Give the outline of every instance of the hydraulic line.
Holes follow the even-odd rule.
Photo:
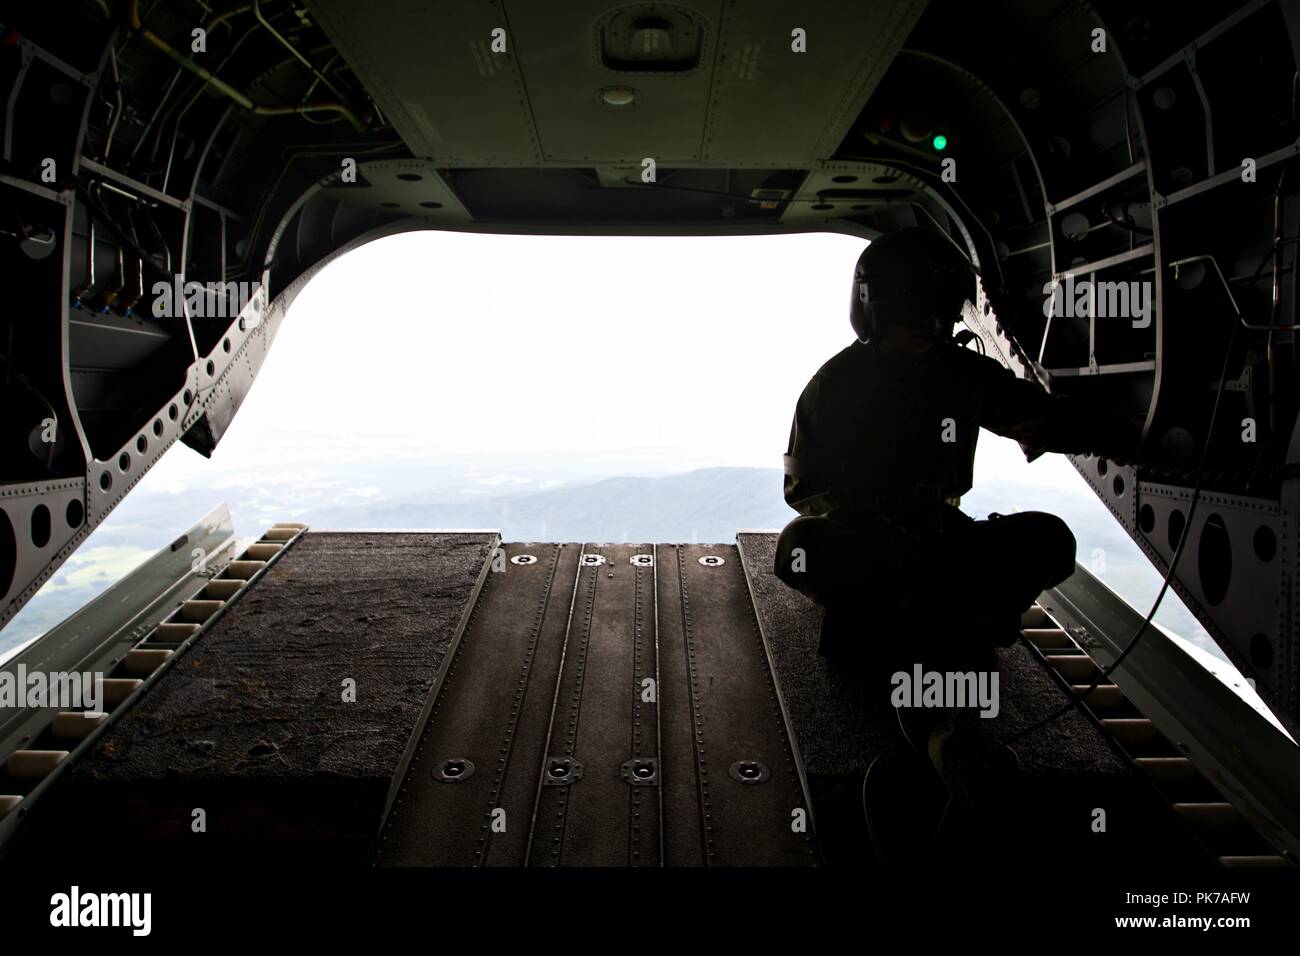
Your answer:
[[[163,39],[144,27],[139,14],[139,0],[131,0],[128,9],[128,19],[131,30],[139,35],[176,62],[181,67],[193,73],[247,110],[253,109],[254,105],[251,99],[213,74],[196,62],[178,51]]]
[[[341,113],[359,132],[368,129],[355,115],[347,105],[341,102],[320,103],[294,107],[277,107],[259,106],[248,96],[173,47],[166,41],[143,26],[139,13],[139,0],[131,0],[128,10],[128,21],[131,29],[174,61],[179,66],[193,73],[247,111],[260,115],[274,116],[281,115],[302,115],[309,112],[327,111]],[[333,90],[334,86],[322,77],[327,86]],[[290,46],[295,55],[302,59],[301,55]],[[286,42],[279,34],[275,34],[282,42]],[[307,63],[308,68],[316,72],[314,67]]]
[[[138,255],[156,277],[170,283],[174,277],[161,270],[118,224],[115,218],[109,214],[96,198],[94,184],[87,186],[74,177],[68,181],[77,197],[87,208],[88,216],[96,218],[109,230],[115,240]]]
[[[95,283],[96,260],[95,253],[96,231],[95,218],[87,208],[87,240],[85,266],[85,274],[82,281],[73,292],[72,298],[75,302],[79,302],[92,290]]]
[[[187,72],[183,67],[178,66],[150,118],[133,147],[128,165],[133,165],[138,154],[161,115],[182,75]],[[251,5],[245,5],[227,11],[212,18],[204,24],[203,29],[208,33],[223,25],[232,30],[227,21],[238,15],[251,11]],[[154,158],[156,156],[158,138],[155,137]],[[253,31],[249,30],[245,33],[245,37]],[[233,48],[237,49],[242,39]],[[223,62],[228,62],[229,53]]]
[[[102,159],[106,162],[119,124],[123,114],[124,103],[117,60],[115,49],[110,46],[109,51],[112,78],[114,84],[115,104],[102,151]]]
[[[317,80],[322,83],[342,101],[345,97],[341,91],[336,87],[295,47],[281,34],[275,29],[262,13],[261,8],[261,0],[253,0],[252,7],[255,16],[261,25],[300,62],[313,73]]]

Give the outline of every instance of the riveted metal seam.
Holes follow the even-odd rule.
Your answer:
[[[483,816],[480,831],[480,847],[475,853],[479,866],[485,864],[490,848],[492,833],[492,812],[497,808],[503,780],[508,770],[521,708],[532,671],[532,663],[541,629],[549,603],[559,563],[561,545],[556,545],[553,550],[546,584],[539,602],[516,689],[510,714],[497,749],[497,760],[487,809]]]

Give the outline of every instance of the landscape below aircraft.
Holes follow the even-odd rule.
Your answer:
[[[1131,463],[1074,455],[1073,466],[1292,736],[1300,729],[1300,378],[1296,377],[1300,4],[1289,0],[1174,5],[1145,0],[608,1],[80,0],[7,5],[0,27],[0,85],[4,106],[0,252],[9,303],[0,319],[0,627],[11,620],[175,443],[210,457],[241,407],[292,300],[327,263],[381,237],[418,230],[553,235],[743,236],[836,231],[868,241],[913,226],[945,236],[978,276],[961,316],[970,346],[1049,390],[1140,423],[1146,455]],[[114,588],[0,666],[14,699],[0,708],[0,872],[61,848],[113,859],[422,865],[785,865],[915,861],[973,846],[1004,859],[1070,859],[1097,869],[1153,858],[1192,865],[1292,866],[1300,862],[1300,757],[1293,742],[1081,566],[1024,614],[1022,640],[998,653],[997,707],[985,680],[962,717],[963,740],[932,782],[875,811],[863,803],[864,774],[896,755],[899,730],[888,695],[864,696],[816,654],[821,610],[773,577],[774,533],[739,530],[734,543],[507,542],[491,531],[335,532],[287,521],[240,539],[219,507]],[[934,820],[934,840],[891,844],[891,809]]]

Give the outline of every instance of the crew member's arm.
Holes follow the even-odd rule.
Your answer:
[[[832,487],[839,470],[839,462],[831,460],[831,454],[826,444],[826,430],[823,419],[824,399],[822,382],[815,376],[806,386],[797,403],[784,462],[785,469],[784,496],[787,504],[803,515],[825,515],[835,510],[837,504]]]
[[[1074,454],[1094,454],[1124,463],[1136,461],[1140,452],[1140,430],[1129,418],[1089,407],[1075,397],[1051,395],[1038,383],[1022,379],[993,359],[988,359],[983,371],[980,425],[998,434],[1018,441],[1030,462],[1047,451]]]

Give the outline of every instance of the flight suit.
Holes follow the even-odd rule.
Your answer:
[[[944,341],[918,356],[886,354],[873,342],[855,342],[830,359],[809,382],[797,404],[786,457],[785,500],[801,514],[779,535],[774,570],[780,579],[830,609],[851,607],[869,622],[916,620],[944,612],[954,622],[997,622],[996,644],[1015,639],[1011,622],[1046,588],[1061,582],[1074,571],[1076,540],[1057,516],[1033,511],[975,521],[956,507],[960,496],[970,490],[979,428],[1017,440],[1031,460],[1046,451],[1104,455],[1122,460],[1136,453],[1138,429],[1126,419],[1094,411],[1067,397],[1052,396],[1038,384],[1019,378],[997,361]]]

